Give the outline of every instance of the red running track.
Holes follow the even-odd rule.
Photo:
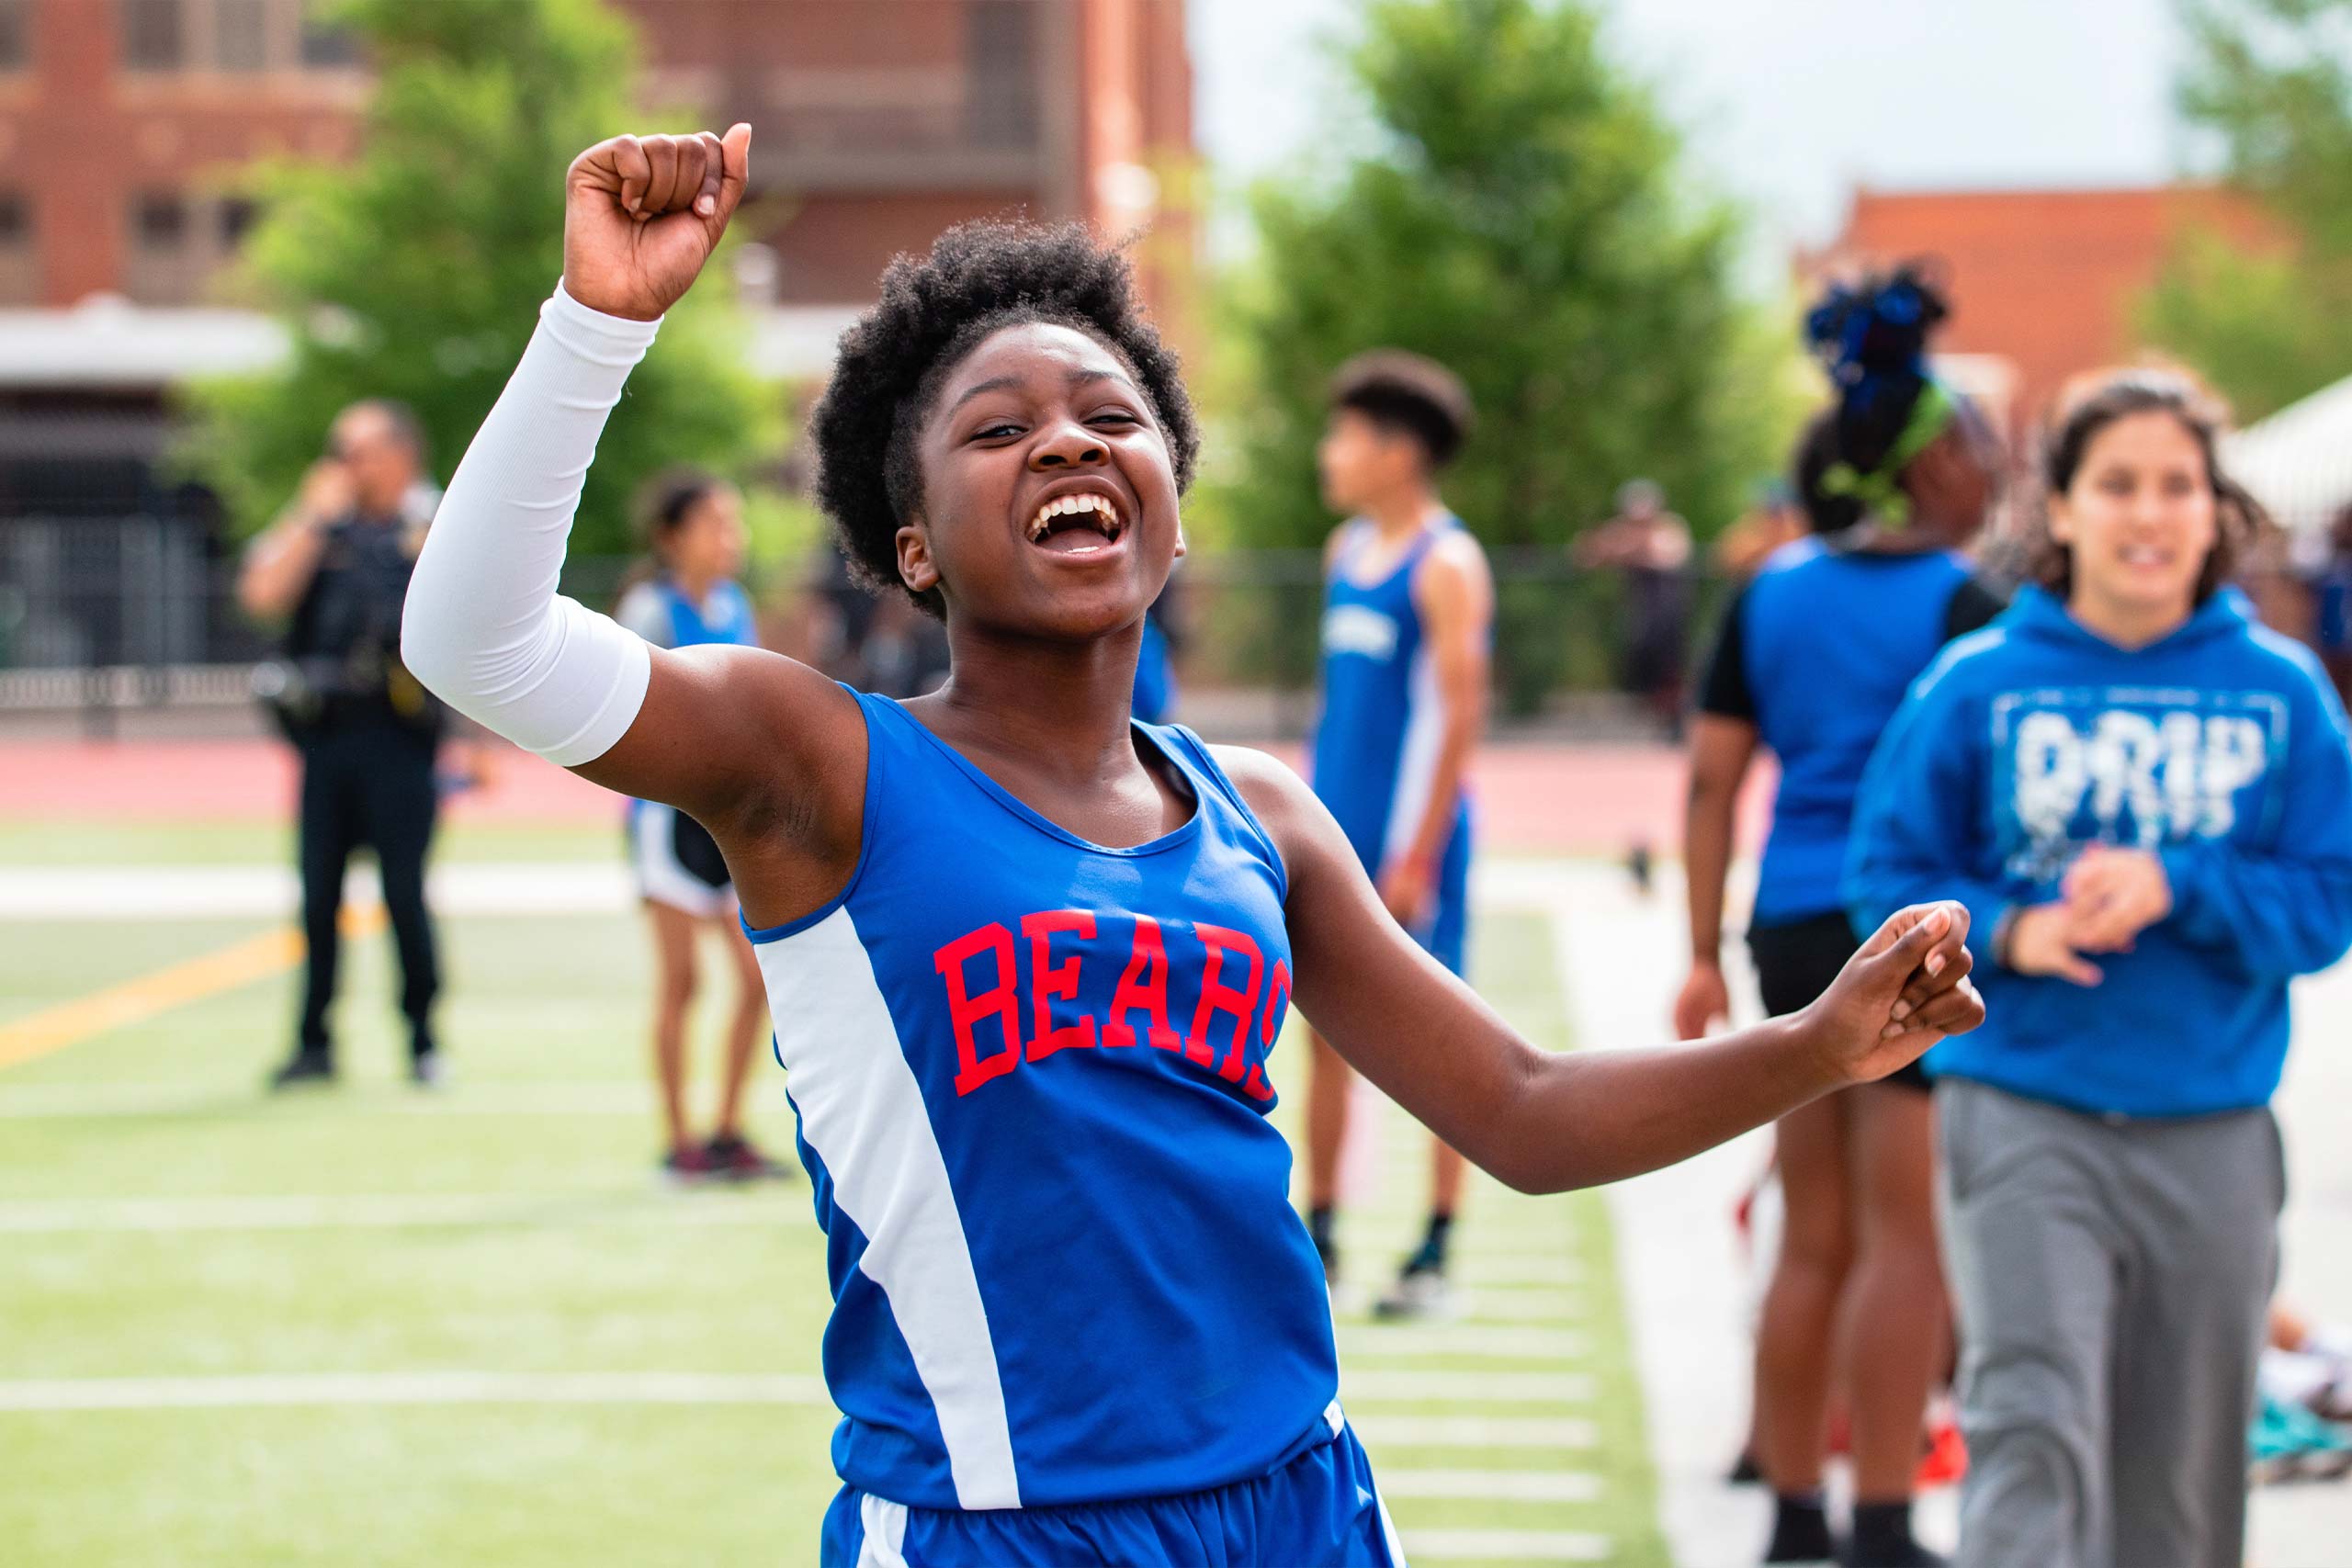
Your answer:
[[[0,746],[0,821],[238,821],[284,818],[295,806],[293,753],[275,740],[16,741]],[[1472,775],[1482,843],[1521,852],[1617,853],[1639,840],[1668,855],[1679,851],[1684,774],[1681,753],[1661,745],[1497,744],[1479,755]],[[616,795],[525,752],[502,750],[489,786],[458,796],[450,809],[457,819],[514,823],[609,823],[617,811]],[[1757,845],[1765,788],[1749,791],[1742,843]]]

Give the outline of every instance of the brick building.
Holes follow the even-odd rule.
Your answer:
[[[1822,251],[1799,256],[1798,272],[1808,285],[1843,265],[1928,256],[1944,267],[1955,307],[1939,342],[1951,373],[2017,430],[2040,418],[2069,376],[2128,359],[2143,348],[2132,318],[2135,301],[2154,281],[2175,239],[2191,228],[2210,228],[2250,247],[2275,243],[2275,232],[2245,200],[2216,186],[2177,186],[2138,188],[2006,191],[1856,192],[1844,231]]]
[[[1165,311],[1179,309],[1193,237],[1182,197],[1191,146],[1191,92],[1182,0],[614,0],[639,27],[647,100],[694,111],[710,125],[748,118],[759,129],[752,199],[775,217],[742,271],[756,310],[750,353],[765,372],[820,372],[836,334],[891,253],[922,246],[949,221],[1006,209],[1088,218],[1115,232],[1148,227],[1146,279]],[[370,77],[350,37],[314,21],[308,0],[0,0],[0,476],[32,447],[54,448],[66,417],[78,458],[144,462],[163,438],[161,392],[184,375],[266,363],[283,345],[268,320],[217,303],[219,277],[255,213],[220,176],[263,154],[344,157],[356,148]]]

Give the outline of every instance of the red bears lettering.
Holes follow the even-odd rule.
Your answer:
[[[1094,915],[1086,911],[1062,910],[1029,914],[1023,919],[1021,931],[1029,942],[1035,1022],[1026,1055],[1034,1063],[1066,1048],[1093,1048],[1097,1043],[1097,1021],[1090,1015],[1072,1026],[1051,1029],[1051,998],[1073,999],[1079,992],[1080,960],[1074,954],[1057,965],[1049,964],[1051,937],[1057,932],[1070,932],[1082,940],[1093,938],[1097,927]]]
[[[984,1083],[1014,1070],[1021,1059],[1014,951],[1011,932],[1000,922],[972,931],[935,952],[935,965],[946,983],[950,1013],[956,1038],[960,1069],[955,1082],[959,1099]],[[970,993],[965,969],[967,962],[984,953],[992,953],[997,966],[997,983],[976,996]],[[983,1059],[976,1037],[976,1024],[993,1014],[1000,1021],[1004,1048]]]
[[[1286,963],[1276,960],[1258,1032],[1261,1049],[1259,1061],[1250,1064],[1243,1086],[1244,1092],[1261,1102],[1272,1101],[1276,1096],[1263,1076],[1263,1060],[1274,1044],[1291,995],[1292,980]]]
[[[1256,942],[1245,933],[1197,921],[1194,929],[1208,952],[1199,1002],[1192,1021],[1186,1053],[1193,1061],[1207,1066],[1215,1061],[1215,1052],[1206,1036],[1211,1017],[1221,1012],[1232,1018],[1231,1047],[1218,1071],[1227,1081],[1238,1083],[1243,1079],[1250,1030],[1263,974],[1263,957]],[[1221,977],[1227,954],[1245,954],[1249,964],[1246,988],[1238,988]]]
[[[1130,958],[1114,991],[1101,1038],[1104,1047],[1132,1047],[1136,1042],[1136,1031],[1123,1021],[1134,1010],[1144,1010],[1151,1022],[1147,1035],[1152,1046],[1174,1052],[1182,1043],[1168,1021],[1168,964],[1159,924],[1150,917],[1137,915]]]
[[[1135,916],[1129,955],[1110,999],[1107,1016],[1089,1015],[1055,1028],[1055,1006],[1074,1003],[1081,993],[1083,966],[1091,954],[1099,964],[1097,913],[1062,908],[1027,914],[1019,920],[1019,940],[1026,943],[1025,964],[1012,931],[1002,922],[981,927],[936,950],[933,962],[944,981],[957,1054],[956,1093],[960,1097],[1014,1071],[1024,1059],[1035,1063],[1069,1049],[1132,1048],[1140,1043],[1134,1014],[1144,1015],[1139,1038],[1214,1073],[1262,1107],[1277,1098],[1263,1069],[1290,999],[1293,979],[1285,961],[1271,964],[1255,936],[1204,922],[1190,928],[1204,949],[1197,1001],[1187,1034],[1179,1036],[1170,1020],[1171,971],[1166,928],[1149,916]],[[975,966],[989,963],[994,973],[975,975]],[[1053,943],[1057,936],[1066,942],[1057,958]]]

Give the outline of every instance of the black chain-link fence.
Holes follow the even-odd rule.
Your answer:
[[[0,710],[85,708],[95,730],[123,707],[240,704],[247,700],[253,666],[271,654],[273,632],[248,620],[235,602],[236,553],[215,541],[200,518],[143,513],[130,516],[31,516],[0,519]],[[1181,566],[1167,610],[1189,709],[1216,715],[1221,729],[1296,736],[1312,719],[1322,592],[1322,561],[1311,551],[1231,551],[1193,556]],[[1627,634],[1636,620],[1618,573],[1578,570],[1562,555],[1524,551],[1497,556],[1494,680],[1496,728],[1507,730],[1562,716],[1611,711],[1599,698],[1624,685]],[[813,559],[769,569],[757,586],[767,641],[798,656],[835,663],[843,651],[817,584],[825,577]],[[1679,639],[1694,666],[1721,604],[1722,583],[1694,575],[1675,596]],[[610,609],[631,563],[591,557],[569,563],[564,589],[592,607]]]

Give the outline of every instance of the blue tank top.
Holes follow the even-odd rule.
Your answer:
[[[1778,759],[1781,774],[1767,845],[1760,863],[1753,919],[1758,924],[1784,923],[1844,909],[1840,884],[1856,799],[1871,751],[1911,685],[1944,645],[1951,598],[1970,578],[1965,558],[1947,552],[1904,555],[1839,552],[1809,536],[1778,549],[1745,592],[1739,627],[1758,735]]]
[[[714,585],[698,606],[665,575],[637,583],[625,593],[614,611],[614,618],[655,646],[669,649],[714,644],[754,646],[758,641],[757,625],[749,596],[737,582],[723,580]],[[646,803],[631,798],[625,808],[632,821],[640,815]]]
[[[615,618],[658,646],[673,649],[710,644],[752,645],[759,639],[750,598],[739,584],[728,580],[714,584],[699,605],[692,602],[666,575],[642,582],[630,590],[616,611]]]
[[[1265,1067],[1290,999],[1284,870],[1273,844],[1199,739],[1181,728],[1136,727],[1192,789],[1194,814],[1177,830],[1132,849],[1094,846],[1034,813],[890,699],[861,694],[869,753],[861,857],[843,894],[803,920],[753,931],[828,1255],[834,1307],[823,1341],[823,1371],[843,1417],[833,1440],[834,1467],[850,1485],[909,1506],[973,1509],[1064,1505],[1193,1491],[1262,1475],[1328,1438],[1338,1367],[1322,1273],[1288,1195],[1291,1150],[1268,1118],[1276,1098]]]
[[[1316,793],[1334,816],[1367,870],[1375,874],[1408,844],[1428,806],[1442,742],[1444,718],[1434,664],[1411,591],[1415,571],[1440,538],[1461,523],[1449,515],[1417,536],[1392,570],[1374,583],[1359,583],[1351,574],[1357,561],[1378,542],[1370,522],[1351,522],[1332,558],[1321,626],[1322,707],[1312,744],[1310,778]],[[1468,832],[1467,797],[1457,803],[1452,839]]]

